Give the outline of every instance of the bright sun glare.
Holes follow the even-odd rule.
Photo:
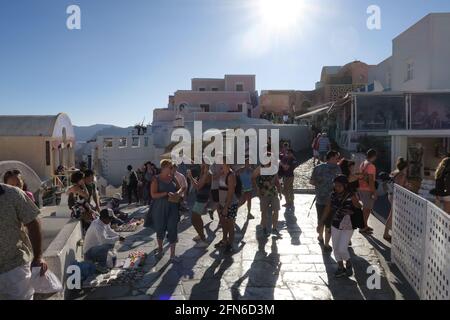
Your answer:
[[[263,20],[260,22],[264,24],[273,31],[284,31],[292,27],[296,26],[301,18],[301,13],[304,6],[303,0],[259,0],[258,7],[261,20]]]

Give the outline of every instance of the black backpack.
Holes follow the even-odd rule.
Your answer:
[[[138,180],[137,173],[135,171],[131,171],[130,175],[129,184],[130,185],[136,185],[138,184]]]
[[[450,195],[450,171],[446,171],[448,172],[444,172],[440,178],[436,180],[436,191],[438,196],[446,196]]]
[[[242,182],[239,176],[240,175],[235,175],[236,179],[235,195],[239,198],[241,197],[242,193]],[[226,181],[228,185],[228,178],[232,173],[231,171],[227,176]]]

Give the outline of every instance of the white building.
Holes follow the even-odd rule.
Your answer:
[[[385,159],[393,169],[399,156],[410,160],[410,177],[428,181],[422,184],[432,185],[436,166],[450,149],[450,13],[434,13],[428,15],[394,39],[392,56],[375,66],[369,68],[369,82],[382,84],[383,90],[367,90],[373,92],[357,92],[332,107],[329,111],[336,120],[337,134],[336,138],[344,148],[352,151],[367,148],[367,143],[360,142],[369,139],[369,145],[383,144],[382,150],[390,150]]]
[[[369,70],[369,83],[377,81],[383,84],[385,89],[395,91],[417,91],[440,90],[450,89],[450,38],[449,34],[450,26],[450,13],[431,13],[402,33],[393,40],[393,45],[392,56],[388,58],[376,66],[371,66]]]
[[[154,146],[154,136],[150,133],[146,133],[142,135],[114,136],[98,136],[92,150],[92,165],[97,174],[105,179],[107,183],[116,186],[120,186],[127,171],[127,166],[132,165],[134,169],[141,168],[145,162],[151,161],[158,165],[160,160],[160,155],[164,153],[164,149],[159,149]]]

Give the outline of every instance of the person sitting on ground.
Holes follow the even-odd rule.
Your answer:
[[[18,188],[25,192],[25,194],[34,202],[32,203],[36,203],[33,193],[29,192],[23,178],[21,173],[20,170],[15,169],[13,170],[7,171],[4,175],[4,183]]]
[[[115,216],[111,209],[103,209],[100,213],[100,217],[93,221],[89,227],[85,235],[83,249],[85,260],[98,264],[97,268],[99,272],[104,273],[108,272],[107,264],[107,260],[109,252],[114,249],[114,246],[117,241],[122,241],[126,240],[110,228],[111,223]]]
[[[38,217],[40,211],[30,198],[23,192],[19,188],[0,183],[0,206],[1,210],[0,219],[0,300],[33,300],[34,290],[31,283],[31,268],[36,267],[41,267],[40,275],[43,276],[47,270],[47,264],[42,258],[42,234],[40,221]]]
[[[322,229],[327,219],[332,219],[331,235],[335,258],[338,264],[338,269],[334,275],[338,278],[346,276],[353,276],[353,269],[348,248],[355,229],[362,226],[363,222],[362,212],[360,210],[362,206],[357,195],[349,190],[347,177],[343,175],[339,175],[334,180],[334,189],[324,211],[324,213],[320,220],[317,229],[318,233]]]
[[[190,170],[187,171],[187,176],[190,180],[193,187],[197,190],[196,199],[195,203],[192,209],[192,223],[194,227],[198,234],[193,240],[197,242],[196,247],[201,248],[205,248],[209,246],[204,231],[204,225],[202,217],[204,215],[207,213],[207,206],[210,193],[212,177],[209,171],[209,166],[204,162],[203,162],[199,179],[198,180],[194,178]]]
[[[120,193],[116,193],[113,197],[107,204],[107,208],[113,210],[115,217],[112,222],[111,224],[120,226],[126,223],[129,219],[128,214],[121,211],[120,209],[120,205],[123,198]]]

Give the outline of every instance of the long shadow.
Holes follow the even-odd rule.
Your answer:
[[[219,293],[221,286],[221,280],[225,272],[229,267],[233,265],[234,261],[232,257],[227,256],[222,259],[216,259],[214,263],[206,270],[201,279],[199,283],[195,284],[192,288],[190,296],[190,300],[219,300]],[[216,272],[217,266],[219,268]]]
[[[267,255],[265,251],[265,246],[269,239],[260,239],[258,245],[258,251],[249,270],[231,286],[232,300],[275,300],[274,293],[278,278],[279,278],[281,265],[278,250],[276,238],[272,238],[271,252]],[[240,287],[247,278],[248,280],[244,293],[241,296]]]
[[[169,300],[173,295],[176,289],[180,282],[184,278],[188,278],[192,279],[194,274],[193,270],[198,261],[201,257],[207,253],[208,251],[196,248],[191,248],[183,253],[179,258],[182,262],[172,264],[171,268],[167,271],[158,286],[155,290],[152,295],[152,299],[161,300]]]
[[[367,240],[373,247],[373,248],[379,252],[387,263],[387,268],[388,266],[390,272],[396,277],[396,281],[393,284],[397,290],[401,293],[404,299],[411,300],[418,300],[419,298],[409,283],[401,272],[396,265],[392,263],[391,258],[391,248],[376,238],[371,235],[367,236],[364,236]]]
[[[291,244],[295,246],[297,246],[301,245],[300,237],[302,233],[302,231],[300,227],[297,222],[297,218],[295,214],[295,209],[293,210],[287,209],[284,214],[285,219],[286,223],[286,228],[291,238]]]
[[[334,274],[337,269],[337,265],[333,258],[328,254],[323,254],[328,281],[327,286],[335,300],[376,300],[383,299],[390,300],[394,298],[393,292],[385,275],[378,273],[378,266],[372,266],[367,260],[362,257],[355,255],[353,249],[349,248],[354,271],[354,274],[352,278],[345,277],[341,278],[335,278]],[[376,271],[379,275],[379,278],[373,276]]]

